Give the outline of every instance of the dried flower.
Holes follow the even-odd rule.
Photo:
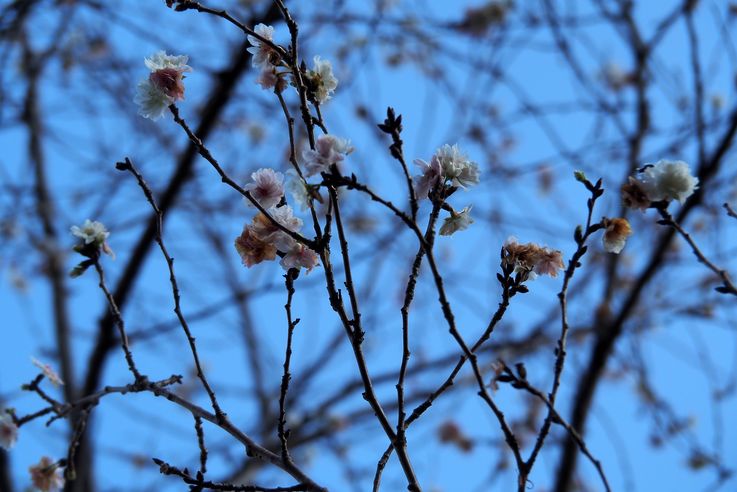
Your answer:
[[[64,479],[60,474],[58,468],[58,464],[54,462],[49,458],[45,456],[37,464],[29,468],[33,485],[41,492],[55,492],[60,491],[64,484]]]
[[[273,48],[256,37],[248,34],[247,39],[252,46],[246,50],[253,55],[252,60],[252,66],[264,69],[271,68],[278,63],[279,55]],[[263,38],[269,41],[273,41],[274,27],[260,23],[254,27],[254,32]]]
[[[10,417],[4,413],[0,413],[0,447],[6,450],[10,450],[15,444],[17,440],[18,428]]]
[[[250,194],[263,208],[267,209],[277,205],[281,200],[284,194],[283,177],[282,173],[273,170],[269,168],[262,168],[251,174],[253,182],[248,184],[244,187]],[[254,206],[250,200],[244,198],[248,206]]]
[[[179,100],[184,99],[184,87],[183,83],[184,73],[193,70],[186,64],[189,58],[185,55],[177,56],[167,55],[164,51],[160,51],[145,59],[144,63],[151,72],[148,78],[139,82],[134,100],[139,106],[139,115],[154,120],[161,118],[169,106]]]
[[[332,94],[337,87],[338,81],[333,74],[331,62],[323,60],[319,56],[315,56],[313,60],[313,68],[307,72],[305,79],[309,90],[310,98],[315,102],[321,104],[330,99]]]
[[[33,357],[31,357],[31,361],[35,366],[39,368],[47,379],[56,387],[60,385],[64,385],[64,383],[54,370],[51,367],[51,366],[40,361]]]
[[[650,206],[651,202],[646,193],[641,182],[631,176],[630,176],[627,183],[623,184],[621,188],[621,197],[624,204],[628,208],[644,210]]]
[[[444,222],[440,229],[440,235],[447,236],[451,235],[457,231],[466,229],[474,222],[470,215],[471,205],[463,209],[459,212],[452,211],[449,217],[445,218]]]
[[[246,226],[240,236],[235,239],[235,247],[242,260],[243,264],[249,268],[254,265],[266,260],[273,260],[276,256],[276,247],[272,244],[265,242],[256,235],[250,226]]]
[[[623,218],[618,218],[610,219],[604,218],[602,224],[605,228],[605,232],[603,236],[603,243],[605,251],[610,253],[619,254],[625,246],[627,238],[632,234],[632,230],[628,221]]]
[[[332,135],[320,135],[316,141],[314,150],[308,149],[303,152],[303,156],[305,169],[305,175],[309,177],[322,172],[327,172],[331,165],[338,165],[343,162],[346,156],[354,150],[349,141]]]
[[[516,273],[527,276],[527,278],[534,279],[537,274],[556,277],[559,270],[564,268],[561,252],[532,243],[520,244],[515,237],[509,237],[504,244],[504,264],[513,266]]]

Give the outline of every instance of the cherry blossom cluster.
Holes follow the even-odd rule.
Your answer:
[[[682,161],[661,160],[653,164],[647,164],[637,172],[636,176],[630,176],[627,183],[622,186],[621,192],[623,203],[630,208],[644,210],[651,207],[653,203],[676,200],[683,204],[687,198],[691,196],[698,187],[699,180],[691,174],[690,166]]]
[[[150,72],[149,77],[139,82],[134,100],[139,107],[139,115],[156,121],[163,116],[169,106],[179,100],[184,100],[183,74],[193,70],[186,64],[189,58],[185,55],[177,56],[168,55],[165,51],[160,51],[143,61]]]
[[[418,199],[423,199],[434,196],[441,188],[460,188],[465,189],[479,183],[479,172],[478,165],[474,162],[469,160],[466,154],[462,152],[456,144],[452,145],[446,144],[436,150],[429,163],[421,159],[417,159],[413,162],[421,169],[422,174],[414,177],[414,190]],[[440,229],[440,235],[450,235],[457,231],[467,229],[473,221],[470,215],[471,205],[457,212],[450,207],[450,216],[446,218]]]

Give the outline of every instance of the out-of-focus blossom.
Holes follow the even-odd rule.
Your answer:
[[[184,87],[183,83],[184,73],[193,70],[186,64],[189,58],[184,55],[177,56],[167,55],[164,51],[160,51],[150,57],[145,59],[144,63],[151,72],[148,78],[139,82],[134,100],[139,107],[139,115],[154,120],[161,118],[169,106],[179,100],[184,100]]]
[[[279,58],[278,54],[273,48],[256,37],[248,34],[247,39],[252,46],[246,49],[252,56],[252,66],[263,69],[270,68],[278,63]],[[273,41],[274,27],[260,23],[254,27],[254,32],[263,38],[269,41]]]
[[[262,68],[256,81],[263,89],[272,89],[276,88],[277,92],[281,92],[287,87],[287,83],[284,77],[280,75],[277,68],[273,66],[266,66]]]
[[[243,264],[249,268],[254,265],[262,262],[266,260],[273,260],[276,256],[276,247],[272,244],[264,241],[255,234],[251,227],[247,225],[243,230],[242,234],[235,239],[235,247],[242,260]]]
[[[15,444],[17,440],[18,428],[10,417],[10,416],[3,412],[4,413],[0,413],[0,447],[6,450],[10,450]]]
[[[632,75],[624,70],[619,64],[610,61],[604,65],[600,73],[600,77],[608,87],[614,91],[619,91],[632,82]]]
[[[64,485],[64,480],[59,471],[58,465],[49,458],[45,456],[37,464],[29,468],[32,483],[40,492],[58,492]]]
[[[644,210],[650,206],[651,202],[640,181],[631,176],[630,176],[627,183],[623,184],[621,188],[621,197],[624,204],[628,208]]]
[[[555,278],[560,270],[564,268],[561,252],[546,247],[542,247],[534,243],[519,244],[515,237],[509,237],[504,244],[505,255],[504,260],[505,264],[513,266],[516,273],[526,275],[532,280],[537,274],[542,275],[548,275]]]
[[[603,223],[605,230],[603,237],[604,250],[610,253],[619,254],[625,246],[627,238],[632,234],[632,230],[628,221],[623,218],[616,218],[612,219],[604,219]]]
[[[327,60],[322,60],[320,56],[315,56],[313,60],[313,68],[306,73],[306,81],[309,92],[311,96],[316,102],[321,104],[330,99],[338,84],[338,79],[334,76],[331,63]]]
[[[40,369],[46,378],[55,386],[64,385],[64,383],[54,370],[51,367],[51,366],[40,361],[33,357],[31,357],[31,361],[36,367]]]
[[[262,168],[251,174],[252,182],[247,184],[244,188],[263,208],[268,209],[278,204],[284,194],[283,175],[269,168]],[[254,206],[250,200],[243,198],[250,207]]]
[[[332,135],[320,135],[315,142],[315,149],[308,149],[303,152],[303,156],[305,169],[305,175],[309,177],[322,172],[327,172],[332,164],[339,165],[344,161],[345,157],[354,150],[349,141]]]
[[[422,174],[414,178],[415,193],[419,199],[426,198],[431,188],[439,182],[449,181],[453,186],[465,188],[479,183],[479,172],[477,164],[469,160],[456,144],[452,145],[446,144],[439,148],[428,163],[420,159],[413,161],[422,169]]]
[[[302,244],[295,241],[290,249],[286,253],[280,262],[280,265],[286,270],[293,268],[298,268],[302,267],[307,269],[309,273],[314,267],[318,265],[318,255],[313,250]]]
[[[290,193],[295,202],[300,205],[300,210],[304,211],[309,208],[310,200],[310,195],[305,182],[293,169],[287,172],[286,188]]]
[[[437,430],[438,439],[443,443],[454,444],[461,450],[465,452],[468,452],[472,450],[474,444],[472,439],[467,436],[456,422],[449,420],[441,425]]]
[[[451,235],[457,231],[468,229],[469,225],[474,222],[470,215],[471,206],[463,208],[460,212],[451,212],[450,216],[445,219],[443,224],[440,229],[440,235],[447,236]]]
[[[627,184],[622,187],[622,196],[625,206],[642,209],[648,208],[644,204],[646,200],[650,202],[677,200],[682,204],[698,187],[699,179],[692,175],[689,165],[682,161],[661,160],[652,164],[646,164],[635,177],[630,177]]]
[[[101,246],[109,236],[109,233],[104,225],[98,221],[92,221],[87,218],[81,227],[75,225],[70,228],[71,233],[75,236],[83,240],[85,244],[95,243],[96,245]]]

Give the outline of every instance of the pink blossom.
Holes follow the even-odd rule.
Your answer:
[[[263,168],[251,174],[253,182],[248,184],[244,187],[250,194],[263,208],[267,209],[273,207],[279,203],[284,194],[283,175],[269,168]],[[253,206],[249,199],[245,199],[248,206]]]
[[[315,143],[315,150],[310,149],[303,151],[303,158],[305,161],[305,175],[309,177],[322,172],[328,172],[330,165],[338,165],[343,162],[346,156],[354,150],[349,141],[332,135],[321,135]]]

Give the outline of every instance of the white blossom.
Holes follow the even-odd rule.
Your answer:
[[[138,83],[136,94],[133,101],[139,106],[138,114],[143,117],[155,121],[161,118],[167,110],[171,102],[170,98],[162,91],[151,83],[151,81],[147,78]]]
[[[458,231],[467,229],[470,225],[470,224],[474,222],[470,215],[471,206],[463,208],[460,212],[451,212],[451,215],[445,219],[443,224],[440,229],[440,235],[448,236]]]
[[[248,52],[252,54],[252,66],[256,67],[260,67],[264,69],[271,67],[273,58],[276,53],[273,48],[256,37],[248,34],[247,39],[252,46],[246,49]],[[273,41],[274,27],[260,23],[254,27],[254,32],[266,40]]]
[[[441,180],[443,175],[439,160],[434,157],[428,163],[421,159],[415,159],[414,162],[422,171],[423,174],[413,177],[415,194],[418,199],[427,198],[429,192],[436,183]]]
[[[414,177],[415,192],[418,198],[426,198],[430,189],[439,182],[449,181],[453,186],[465,188],[479,183],[479,174],[478,165],[468,159],[467,155],[462,152],[456,144],[452,145],[445,144],[436,151],[429,163],[418,158],[414,161],[422,170],[422,175]]]
[[[99,246],[103,245],[109,236],[109,233],[101,222],[88,220],[87,218],[81,227],[75,225],[70,228],[73,235],[83,240],[85,244],[93,243]]]
[[[692,175],[688,164],[682,161],[661,160],[653,164],[646,164],[644,170],[640,173],[639,181],[643,190],[651,201],[674,200],[684,203],[687,198],[693,194],[698,185],[698,179]]]
[[[6,450],[10,450],[15,444],[17,440],[18,428],[8,414],[2,413],[0,416],[0,447]]]
[[[330,99],[338,84],[338,80],[334,76],[331,63],[327,60],[322,60],[319,56],[315,56],[313,60],[313,68],[307,72],[307,78],[314,97],[316,101],[321,104]]]
[[[64,385],[64,383],[54,370],[51,367],[51,366],[40,361],[33,357],[31,357],[31,361],[35,366],[39,368],[47,379],[55,386]]]
[[[315,143],[315,150],[308,149],[303,152],[303,156],[305,169],[305,175],[309,177],[322,172],[327,172],[332,164],[338,165],[343,162],[346,156],[354,150],[349,141],[332,135],[320,135]]]
[[[277,205],[284,194],[284,187],[283,183],[284,179],[282,173],[277,172],[270,168],[262,168],[251,174],[253,182],[249,183],[244,187],[250,194],[263,208],[268,209]],[[250,200],[243,198],[250,207],[254,206]]]
[[[446,144],[437,150],[435,157],[439,161],[444,179],[450,179],[453,186],[464,188],[479,183],[479,176],[478,165],[474,162],[468,160],[467,155],[460,150],[457,144],[451,145]]]
[[[160,70],[169,68],[184,72],[193,70],[187,64],[188,60],[188,56],[184,55],[168,55],[165,51],[161,50],[150,57],[144,59],[144,63],[146,66],[152,73]]]

